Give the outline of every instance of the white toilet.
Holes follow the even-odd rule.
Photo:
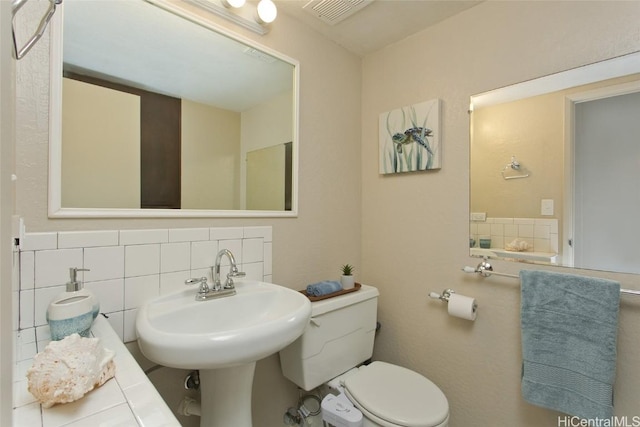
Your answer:
[[[301,337],[279,353],[283,375],[305,390],[309,391],[325,383],[337,392],[338,398],[330,395],[323,400],[323,418],[334,426],[395,427],[447,427],[449,417],[449,406],[445,395],[435,384],[423,376],[411,370],[384,362],[376,362],[358,367],[372,356],[376,328],[378,289],[363,284],[358,291],[312,303],[312,311],[310,323]],[[363,419],[361,423],[356,420],[361,412]]]

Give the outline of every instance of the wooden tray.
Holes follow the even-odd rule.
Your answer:
[[[328,294],[320,296],[315,296],[307,294],[306,290],[298,291],[306,296],[312,302],[318,301],[338,296],[346,294],[357,291],[361,288],[361,284],[356,282],[353,288],[349,289],[344,289]]]

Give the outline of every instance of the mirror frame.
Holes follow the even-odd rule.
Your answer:
[[[63,26],[64,4],[62,4],[50,23],[50,75],[49,142],[48,205],[48,217],[53,218],[192,218],[204,217],[237,218],[298,217],[299,133],[299,93],[300,65],[298,61],[233,32],[222,26],[207,20],[194,13],[163,0],[141,0],[151,4],[177,16],[241,43],[257,49],[292,65],[293,69],[293,118],[292,195],[291,210],[283,211],[243,210],[154,209],[86,208],[70,208],[62,207],[61,169],[62,169],[62,87],[63,63]]]
[[[585,65],[502,87],[470,96],[470,112],[477,107],[500,104],[597,82],[624,76],[640,73],[640,50],[622,55]],[[585,267],[575,267],[564,262],[560,263],[547,262],[522,258],[514,258],[475,253],[469,247],[469,256],[475,258],[487,258],[515,262],[520,262],[538,264],[567,268],[593,270],[593,268]],[[566,195],[573,168],[573,157],[565,155],[563,189]],[[558,219],[565,225],[572,215],[571,200],[565,200],[563,217]],[[471,175],[469,175],[469,227],[471,223],[470,214],[473,209],[471,205]],[[470,155],[472,143],[471,136],[472,115],[469,119],[469,143]],[[563,242],[559,242],[560,256],[564,253],[565,237]],[[566,141],[562,143],[565,151],[571,148]],[[568,98],[574,100],[575,96]],[[567,108],[565,103],[565,114]]]

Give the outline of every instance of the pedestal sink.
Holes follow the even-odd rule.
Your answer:
[[[255,362],[277,352],[297,339],[303,332],[310,318],[311,308],[309,300],[299,292],[279,285],[256,281],[236,282],[236,295],[204,301],[195,301],[196,292],[192,289],[157,297],[140,307],[136,321],[138,342],[142,352],[148,359],[165,366],[183,369],[196,369],[200,371],[201,394],[201,427],[251,427],[251,395]]]

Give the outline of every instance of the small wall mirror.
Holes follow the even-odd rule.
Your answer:
[[[640,239],[640,194],[637,189],[640,178],[640,145],[638,141],[640,125],[640,53],[634,53],[470,97],[470,255],[617,272],[640,273],[640,261],[637,243]]]
[[[99,2],[65,0],[61,15],[52,31],[52,74],[49,215],[54,217],[261,216],[295,216],[297,211],[298,138],[297,134],[298,62],[274,51],[231,35],[182,6],[160,0]]]

